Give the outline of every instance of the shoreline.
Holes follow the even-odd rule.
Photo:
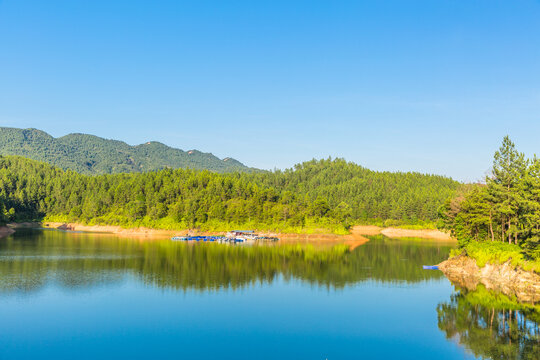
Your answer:
[[[475,290],[479,284],[485,285],[486,289],[501,293],[507,296],[516,298],[519,302],[534,303],[540,303],[540,275],[532,271],[523,270],[521,267],[512,265],[510,259],[502,264],[494,264],[488,263],[482,267],[478,266],[476,260],[463,254],[442,261],[438,266],[439,268],[452,284],[471,290]]]
[[[417,230],[394,228],[382,228],[377,226],[367,225],[358,225],[351,227],[350,234],[342,235],[327,233],[314,233],[310,234],[298,233],[291,233],[260,230],[254,230],[259,233],[271,236],[280,236],[291,239],[294,238],[301,239],[317,237],[322,239],[345,238],[353,236],[363,236],[384,235],[391,238],[422,238],[434,240],[457,241],[448,234],[434,229],[423,229]],[[191,233],[199,235],[215,235],[224,234],[226,231],[200,231],[192,229],[172,230],[157,229],[144,227],[132,228],[124,228],[120,226],[112,225],[85,225],[78,223],[54,222],[44,222],[40,224],[45,227],[63,230],[91,232],[102,232],[123,235],[164,236],[175,235],[182,236]]]
[[[341,235],[326,233],[301,234],[297,233],[285,233],[265,231],[258,231],[258,233],[267,236],[275,236],[280,238],[280,243],[289,244],[309,244],[321,246],[328,246],[338,244],[346,244],[352,250],[371,240],[365,236],[383,235],[393,238],[412,238],[416,237],[434,241],[455,242],[448,234],[435,230],[423,229],[425,230],[416,230],[393,228],[383,228],[371,225],[356,225],[351,228],[349,234]],[[71,231],[106,234],[111,234],[117,236],[143,239],[147,240],[169,238],[173,236],[184,236],[189,234],[196,235],[223,235],[226,231],[214,232],[191,230],[169,230],[148,228],[144,227],[132,228],[124,228],[120,226],[112,225],[84,225],[79,223],[59,222],[26,222],[8,224],[9,233],[3,236],[11,235],[16,228],[45,228]]]
[[[384,228],[372,225],[357,225],[352,228],[363,235],[383,235],[390,238],[418,238],[448,242],[457,243],[457,240],[447,233],[434,229],[406,229],[390,227]]]
[[[414,230],[410,229],[390,228],[385,228],[380,231],[382,235],[392,238],[420,238],[436,240],[452,242],[458,242],[450,234],[434,229],[424,229]]]
[[[155,229],[143,227],[135,228],[122,228],[121,226],[107,225],[85,225],[77,223],[51,222],[43,222],[39,226],[47,228],[70,231],[77,231],[93,233],[111,234],[123,237],[129,237],[144,238],[149,240],[154,239],[169,238],[173,236],[200,235],[224,235],[226,231],[216,232],[189,230],[169,230]],[[281,243],[307,243],[317,245],[333,245],[337,243],[343,243],[349,246],[352,250],[370,240],[362,235],[370,235],[352,228],[350,234],[344,235],[331,234],[327,233],[319,234],[304,234],[286,233],[263,231],[258,231],[259,234],[266,236],[274,236],[279,237]]]
[[[85,225],[78,223],[56,222],[43,222],[40,227],[69,231],[76,231],[94,233],[105,233],[123,236],[149,237],[182,236],[187,235],[188,230],[177,231],[173,230],[154,229],[142,227],[136,228],[124,228],[120,226],[112,225]]]

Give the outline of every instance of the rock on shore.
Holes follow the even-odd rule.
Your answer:
[[[439,268],[451,282],[457,285],[471,290],[475,290],[478,284],[482,284],[489,290],[500,292],[508,296],[514,297],[521,302],[535,303],[540,302],[540,275],[533,272],[517,268],[508,261],[503,264],[487,264],[481,268],[477,265],[475,260],[465,255],[460,255],[449,259],[439,264]]]
[[[15,232],[12,228],[5,226],[0,226],[0,238],[3,237],[13,234]]]

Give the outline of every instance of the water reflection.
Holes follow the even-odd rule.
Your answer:
[[[458,288],[455,294],[451,298],[449,302],[439,304],[437,308],[438,320],[438,325],[448,338],[456,341],[477,357],[492,359],[540,359],[540,306],[529,304],[521,304],[506,296],[486,290],[484,286],[480,285],[473,292],[463,288]]]
[[[134,276],[146,284],[167,288],[208,290],[226,288],[235,289],[257,283],[270,283],[280,276],[288,280],[294,278],[319,286],[339,288],[369,279],[384,282],[400,282],[413,283],[442,277],[441,272],[423,271],[420,265],[437,263],[446,258],[451,246],[428,244],[421,241],[400,241],[374,236],[370,242],[351,251],[343,244],[328,248],[318,248],[302,245],[257,246],[249,247],[214,244],[191,244],[167,241],[143,241],[100,235],[34,230],[20,233],[0,241],[0,292],[7,293],[13,292],[22,293],[35,291],[51,284],[72,290],[119,282],[128,275]]]

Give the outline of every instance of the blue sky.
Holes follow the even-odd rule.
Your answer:
[[[153,139],[186,150],[194,148],[224,157],[231,156],[253,167],[281,169],[311,158],[342,157],[376,170],[410,170],[448,175],[465,182],[482,178],[491,165],[492,155],[507,133],[528,156],[540,151],[540,0],[322,1],[152,1],[0,0],[0,126],[40,128],[58,137],[72,132],[84,132],[137,144]]]

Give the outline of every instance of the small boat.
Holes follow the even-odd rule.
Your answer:
[[[226,238],[219,236],[175,236],[170,239],[173,241],[208,241],[213,242],[217,241],[218,242]]]
[[[438,266],[436,265],[423,265],[423,269],[428,270],[438,270]]]
[[[256,241],[262,241],[260,242],[269,241],[276,241],[280,240],[276,237],[266,236],[260,236],[252,230],[233,230],[228,232],[225,236],[233,242],[239,242],[250,243]]]
[[[279,238],[275,237],[265,236],[259,236],[255,239],[258,241],[265,241],[272,242],[279,241]]]
[[[242,242],[248,240],[255,240],[258,236],[259,235],[255,234],[253,230],[233,230],[228,232],[225,236],[230,239],[235,240],[236,240],[240,239],[244,241],[239,241]]]

